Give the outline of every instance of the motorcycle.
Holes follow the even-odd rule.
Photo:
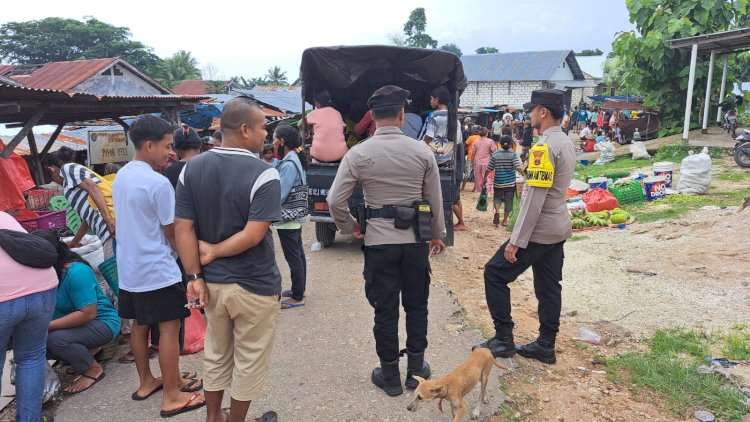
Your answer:
[[[724,122],[723,129],[728,133],[734,138],[736,137],[737,117],[737,106],[741,105],[744,101],[744,96],[738,95],[734,98],[729,99],[718,104],[722,109],[727,111],[724,115]]]
[[[734,150],[734,158],[736,163],[741,167],[750,168],[750,130],[744,130],[744,133],[736,138],[736,144]]]

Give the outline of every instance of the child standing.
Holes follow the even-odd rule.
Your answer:
[[[511,150],[512,138],[507,135],[503,135],[500,140],[501,149],[493,153],[487,167],[488,172],[494,170],[495,174],[493,184],[493,203],[495,211],[493,218],[493,223],[496,227],[499,224],[506,227],[513,207],[513,200],[516,190],[516,173],[522,174],[522,165],[516,153]],[[499,217],[500,203],[504,203],[504,217],[501,224]]]
[[[486,187],[487,169],[492,153],[497,150],[497,146],[491,139],[487,137],[489,129],[482,127],[479,132],[480,138],[475,140],[472,146],[474,153],[474,175],[475,185],[474,192],[481,192],[482,189]],[[510,135],[502,135],[506,137]]]

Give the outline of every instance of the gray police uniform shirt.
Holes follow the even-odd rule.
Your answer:
[[[390,126],[377,129],[374,135],[364,142],[350,149],[341,162],[336,177],[327,197],[331,213],[339,229],[345,233],[351,233],[356,222],[349,209],[347,202],[356,184],[362,184],[366,205],[372,208],[380,208],[387,205],[411,206],[415,202],[423,199],[429,202],[432,210],[432,229],[434,239],[442,239],[447,235],[446,231],[438,166],[433,152],[425,143],[406,136],[402,132],[398,127]],[[368,220],[365,238],[365,245],[400,244],[417,243],[413,227],[403,230],[395,228],[393,219],[372,218]]]
[[[509,242],[525,250],[529,242],[541,244],[553,244],[561,242],[572,236],[572,230],[567,207],[567,190],[574,174],[576,159],[575,149],[569,137],[563,133],[560,126],[554,126],[545,130],[536,145],[547,143],[551,160],[555,170],[553,184],[551,188],[545,188],[524,186],[520,211]]]
[[[281,190],[278,172],[247,150],[234,148],[214,148],[187,162],[178,180],[175,217],[194,221],[198,239],[214,244],[220,243],[244,229],[248,221],[275,222],[281,219]],[[264,296],[278,295],[281,290],[281,276],[275,260],[273,239],[269,228],[259,244],[236,256],[218,259],[202,268],[207,283],[236,283],[252,293]]]

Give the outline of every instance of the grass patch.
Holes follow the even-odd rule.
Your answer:
[[[672,144],[661,145],[658,149],[654,157],[655,161],[680,161],[689,155],[690,150],[695,152],[698,153],[703,149],[699,147],[691,146],[686,142],[682,140]],[[728,155],[728,150],[721,148],[708,148],[708,155],[712,158],[722,158]]]
[[[654,160],[634,160],[627,156],[619,156],[614,161],[598,166],[591,165],[585,166],[577,163],[576,171],[580,177],[578,179],[585,180],[591,177],[596,177],[601,176],[613,171],[623,171],[632,172],[633,170],[645,167],[649,167],[653,164]]]
[[[717,175],[716,177],[718,180],[727,181],[742,181],[748,178],[747,173],[739,172],[725,172]]]
[[[589,238],[588,236],[580,235],[575,235],[568,239],[569,242],[573,242],[585,240]]]
[[[517,197],[514,198],[514,203],[512,213],[509,220],[509,225],[507,226],[507,230],[511,232],[513,231],[519,213],[521,201],[521,198]]]
[[[645,202],[640,204],[626,205],[621,207],[633,215],[638,222],[648,222],[660,220],[674,219],[688,212],[696,210],[704,206],[712,206],[723,207],[736,206],[740,205],[745,196],[750,195],[750,189],[742,189],[732,192],[711,192],[705,195],[686,195],[682,194],[674,195],[670,195],[661,200],[650,202]]]
[[[706,356],[710,356],[710,350],[713,345],[710,338],[698,332],[679,329],[659,330],[648,340],[649,348],[646,353],[630,353],[606,359],[606,367],[613,380],[628,382],[637,390],[649,389],[663,397],[670,410],[676,414],[683,417],[698,409],[707,409],[726,421],[740,421],[749,410],[742,402],[744,395],[736,388],[720,376],[699,374],[696,370]]]
[[[521,419],[516,416],[516,411],[507,403],[502,403],[496,415],[503,416],[506,421],[510,421],[515,422],[521,421]]]
[[[722,336],[723,344],[724,342],[723,349],[724,356],[728,359],[750,361],[750,333],[746,326],[736,326],[728,333]]]

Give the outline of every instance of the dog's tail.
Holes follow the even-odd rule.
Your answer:
[[[499,364],[493,359],[492,362],[494,366],[500,369],[506,370],[510,370],[510,369],[504,366]]]

